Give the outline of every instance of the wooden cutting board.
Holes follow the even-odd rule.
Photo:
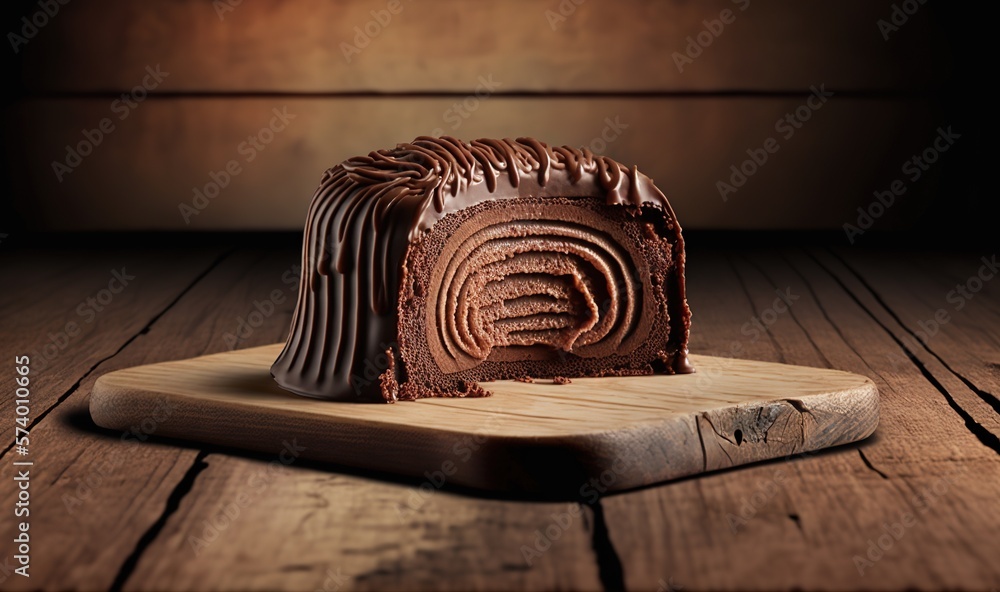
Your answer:
[[[422,481],[421,487],[459,486],[557,496],[589,495],[593,491],[613,491],[857,441],[872,434],[878,422],[878,396],[876,386],[866,377],[839,371],[705,356],[691,356],[698,372],[692,375],[574,379],[571,384],[557,385],[551,381],[482,383],[494,396],[480,399],[430,399],[386,405],[330,402],[299,397],[278,388],[268,372],[282,345],[267,346],[121,370],[100,377],[91,393],[90,412],[98,426],[247,449],[288,459],[295,457],[411,476]]]

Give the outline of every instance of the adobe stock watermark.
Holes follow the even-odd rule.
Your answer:
[[[746,184],[748,180],[769,162],[771,156],[778,152],[781,147],[779,140],[772,136],[765,139],[759,147],[746,149],[748,158],[737,165],[731,165],[728,181],[720,180],[716,182],[716,188],[724,202]],[[814,113],[822,108],[835,93],[825,90],[825,84],[810,87],[811,93],[804,103],[775,122],[774,128],[784,142],[790,140],[803,125],[811,119]]]
[[[736,6],[739,13],[729,8],[721,10],[717,18],[702,20],[703,29],[694,35],[686,38],[687,43],[684,48],[684,52],[673,51],[672,58],[679,73],[683,73],[685,67],[694,63],[714,41],[724,33],[727,26],[735,22],[738,14],[744,11],[750,6],[750,0],[730,0]]]
[[[567,21],[572,15],[576,13],[577,8],[586,2],[586,0],[561,0],[555,10],[548,9],[544,11],[544,16],[552,31],[557,31],[559,27]]]
[[[38,10],[28,16],[21,17],[21,30],[8,32],[7,37],[14,53],[18,54],[23,46],[27,45],[39,32],[43,28],[54,18],[58,15],[62,7],[68,4],[70,0],[41,0],[37,1]]]
[[[777,468],[770,479],[758,481],[753,492],[745,496],[741,500],[738,514],[727,513],[726,520],[732,533],[736,535],[752,520],[756,517],[761,510],[772,501],[785,486],[788,479],[784,468]],[[812,450],[801,452],[790,452],[780,459],[786,465],[795,460],[814,457],[821,450]],[[798,523],[798,516],[794,518]]]
[[[345,61],[349,64],[359,55],[392,23],[394,18],[403,12],[405,7],[402,0],[389,0],[383,9],[370,11],[371,19],[353,29],[354,33],[352,43],[341,42],[339,46]]]
[[[388,343],[380,341],[378,345],[379,349],[373,361],[369,356],[365,358],[362,364],[364,368],[362,374],[352,373],[349,379],[349,383],[359,397],[389,368],[392,360],[391,356],[393,351],[398,350],[398,342],[394,341]],[[397,399],[392,399],[388,402],[395,402]]]
[[[599,134],[593,138],[584,146],[596,155],[600,155],[604,154],[608,147],[619,139],[630,126],[630,124],[622,122],[619,115],[612,118],[607,116],[604,120],[604,126]]]
[[[171,74],[157,66],[146,66],[146,74],[138,85],[111,102],[110,109],[115,118],[107,117],[101,119],[95,128],[81,130],[82,139],[74,145],[65,145],[65,158],[52,161],[51,167],[58,181],[63,182],[66,176],[76,170],[82,164],[83,159],[91,155],[116,128],[115,119],[120,122],[125,121],[139,105],[147,98],[149,93],[158,87]]]
[[[84,326],[94,323],[98,317],[102,313],[111,305],[115,298],[125,290],[137,277],[128,272],[125,266],[118,270],[112,269],[106,286],[83,299],[74,309],[80,321],[72,320],[67,322],[60,328],[54,332],[49,332],[47,336],[47,342],[37,351],[30,352],[32,363],[36,365],[37,370],[43,370],[63,352],[67,349],[72,342],[83,333]]]
[[[774,473],[771,479],[758,481],[757,486],[752,494],[742,497],[739,514],[727,513],[726,519],[732,533],[737,534],[741,528],[756,516],[757,512],[773,499],[781,489],[786,478],[784,470],[778,469]]]
[[[243,0],[212,0],[212,6],[216,13],[220,21],[224,21],[228,14],[235,11],[237,7],[243,3]]]
[[[219,505],[219,509],[207,519],[201,521],[201,536],[189,535],[187,541],[195,556],[198,556],[221,536],[242,515],[242,511],[252,504],[265,490],[281,476],[282,471],[297,460],[306,447],[298,445],[295,438],[291,442],[283,441],[283,447],[275,459],[249,476],[237,494]]]
[[[884,41],[888,41],[891,34],[897,32],[908,22],[910,17],[917,13],[921,6],[926,4],[927,0],[903,0],[903,2],[892,4],[888,19],[877,19],[876,24],[882,36]]]
[[[288,112],[287,106],[272,109],[272,116],[268,124],[237,145],[235,149],[240,158],[230,159],[221,170],[208,172],[209,180],[201,187],[193,187],[193,196],[190,203],[182,202],[177,205],[185,224],[190,225],[192,217],[197,216],[209,206],[233,180],[244,171],[243,165],[253,162],[267,147],[275,139],[276,135],[285,130],[289,123],[298,116]]]
[[[787,287],[784,291],[780,290],[775,290],[776,297],[770,306],[758,315],[753,317],[741,327],[741,334],[750,338],[751,342],[755,342],[776,323],[781,314],[787,313],[789,309],[801,296],[792,293],[791,287]]]
[[[396,506],[397,517],[402,524],[406,524],[428,501],[433,495],[444,487],[450,478],[457,474],[461,467],[466,465],[488,440],[490,433],[503,424],[503,415],[496,409],[491,409],[485,421],[471,434],[465,436],[454,443],[451,450],[452,458],[444,460],[436,470],[429,470],[424,472],[424,479],[419,486],[410,490],[407,495],[405,502]]]
[[[252,310],[244,316],[236,317],[236,328],[232,331],[227,331],[222,338],[229,350],[233,350],[252,335],[269,318],[288,300],[287,291],[293,295],[298,291],[302,271],[300,264],[295,264],[281,274],[282,288],[276,288],[271,291],[266,299],[259,301],[255,299],[252,304]]]
[[[888,188],[873,193],[875,199],[866,207],[857,207],[858,216],[854,224],[849,222],[842,225],[849,243],[853,244],[856,238],[862,235],[874,225],[875,221],[882,217],[888,209],[894,205],[897,197],[904,195],[908,191],[907,183],[902,179],[896,179],[889,184]],[[949,150],[961,136],[953,131],[951,126],[937,128],[937,135],[930,145],[918,154],[914,154],[901,165],[901,175],[912,184],[919,181],[941,157],[941,155]]]
[[[457,131],[481,106],[503,84],[494,79],[492,74],[485,76],[480,75],[477,80],[477,85],[473,93],[467,96],[461,102],[456,102],[441,115],[445,124],[449,124],[451,132]],[[445,134],[445,130],[439,127],[433,130],[429,135],[439,137]]]
[[[320,587],[315,589],[315,592],[338,592],[343,586],[346,580],[346,577],[342,575],[339,566],[335,571],[331,569],[327,569],[325,573],[325,578]]]
[[[740,334],[748,339],[734,339],[730,344],[729,351],[719,357],[720,364],[710,368],[700,368],[693,376],[694,384],[684,387],[683,391],[686,398],[690,399],[707,393],[718,378],[728,372],[745,349],[748,344],[752,345],[765,335],[781,316],[789,311],[791,307],[802,296],[792,293],[791,286],[782,290],[775,290],[776,297],[768,308],[753,316],[740,327]]]
[[[941,477],[930,486],[924,488],[910,499],[915,511],[900,511],[898,520],[883,522],[879,533],[872,538],[868,539],[865,551],[852,557],[852,561],[860,576],[866,575],[866,571],[870,569],[890,552],[899,541],[903,539],[910,529],[917,525],[920,519],[942,496],[946,495],[953,483],[946,477]]]
[[[63,494],[62,501],[67,512],[72,515],[86,502],[95,496],[94,494],[124,463],[128,455],[110,455],[101,459],[97,464],[93,466],[85,477],[75,479],[75,486],[72,493]],[[123,443],[134,445],[145,441],[156,432],[159,426],[169,419],[177,408],[176,405],[164,399],[142,420],[123,432],[120,438]]]
[[[0,584],[4,583],[8,579],[11,574],[15,572],[15,568],[11,565],[11,561],[12,557],[9,555],[4,558],[3,563],[0,563]]]
[[[551,549],[553,545],[582,515],[584,503],[591,507],[598,502],[601,495],[607,492],[630,466],[630,461],[622,456],[613,460],[610,467],[582,484],[578,492],[583,503],[575,503],[565,512],[557,512],[550,514],[548,523],[534,531],[531,545],[521,545],[520,551],[526,565],[530,567],[538,559]]]
[[[979,259],[982,263],[975,274],[970,275],[964,282],[956,284],[954,288],[945,295],[945,300],[954,312],[959,312],[991,281],[1000,274],[1000,264],[995,253],[988,259],[985,255]],[[922,343],[925,347],[952,319],[948,309],[940,307],[930,316],[917,322],[918,329],[914,331],[913,335],[905,334],[900,339],[904,348],[912,354],[916,354]],[[892,366],[898,368],[908,364],[909,358],[897,352],[890,352],[887,357]]]

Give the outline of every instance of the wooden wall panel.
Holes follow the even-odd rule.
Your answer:
[[[838,228],[857,217],[856,206],[870,204],[873,192],[899,177],[903,161],[930,144],[937,131],[924,101],[832,98],[787,140],[775,128],[776,122],[805,102],[799,97],[759,98],[526,98],[494,97],[484,100],[456,129],[445,119],[456,98],[272,98],[221,98],[149,99],[131,113],[60,183],[53,171],[52,160],[65,158],[66,146],[83,140],[82,129],[93,129],[110,113],[108,99],[34,100],[22,103],[9,113],[8,123],[16,132],[10,149],[23,159],[13,172],[30,192],[21,197],[21,209],[41,226],[62,229],[184,229],[301,228],[309,199],[324,169],[346,158],[440,129],[463,138],[532,134],[551,142],[600,147],[609,119],[629,126],[604,148],[607,154],[640,167],[664,188],[687,228]],[[759,148],[772,136],[781,148],[725,202],[715,183],[731,177],[730,167],[748,159],[746,150]],[[179,203],[193,203],[193,189],[210,183],[210,173],[224,170],[231,159],[238,162],[241,171],[187,226],[179,213]],[[916,184],[876,224],[887,229],[920,213],[938,166]],[[240,153],[239,144],[269,124],[275,108],[284,108],[296,118],[248,163],[249,150]]]
[[[219,92],[471,91],[481,76],[494,76],[503,91],[569,92],[702,91],[720,90],[797,91],[819,82],[838,89],[892,91],[922,89],[945,78],[944,46],[933,30],[933,6],[923,5],[886,41],[876,22],[891,18],[891,2],[794,0],[505,0],[501,2],[472,2],[468,0],[214,0],[153,0],[146,2],[91,0],[68,3],[23,49],[25,87],[32,91],[112,91],[132,88],[142,80],[146,66],[159,64],[171,75],[158,91]],[[399,2],[399,11],[384,25],[369,26],[376,35],[348,64],[341,43],[354,44],[355,27],[365,28],[375,10],[384,19],[391,2]],[[672,57],[700,34],[710,44],[680,73]],[[726,9],[735,15],[717,37],[702,31]],[[568,14],[552,28],[550,16]],[[235,5],[220,16],[216,7]]]
[[[869,1],[767,0],[508,0],[493,3],[464,0],[154,0],[138,3],[115,0],[68,2],[16,55],[26,94],[6,110],[8,167],[18,214],[38,229],[193,228],[300,228],[308,199],[321,172],[344,158],[425,134],[448,133],[461,137],[533,135],[551,143],[588,144],[603,131],[605,117],[618,117],[630,126],[607,150],[622,161],[638,164],[668,189],[689,228],[835,228],[857,217],[856,207],[897,176],[903,159],[928,145],[934,134],[930,98],[950,79],[948,52],[931,3],[919,7],[886,41],[877,22],[892,18],[893,4]],[[724,203],[715,185],[775,131],[776,120],[803,103],[813,84],[838,92],[747,184]],[[176,207],[234,157],[243,166],[231,185],[187,225]],[[268,122],[271,107],[286,104],[299,117],[252,163],[244,162],[237,145]],[[51,166],[107,116],[115,129],[74,171],[59,182]],[[926,178],[878,222],[883,228],[911,221],[924,209],[932,183]],[[129,114],[113,98],[148,79],[147,67],[169,73]],[[385,23],[359,53],[345,60],[344,47],[379,14]],[[674,60],[698,35],[711,42],[680,72]],[[451,107],[476,91],[493,94],[466,112]]]

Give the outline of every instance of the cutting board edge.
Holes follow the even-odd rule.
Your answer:
[[[853,389],[794,398],[780,398],[749,404],[680,413],[625,430],[544,436],[492,435],[476,455],[478,462],[451,476],[448,483],[479,489],[551,494],[566,484],[546,481],[546,462],[536,462],[540,449],[546,459],[580,467],[578,481],[583,484],[612,472],[612,482],[600,484],[607,493],[742,465],[802,454],[820,449],[853,443],[869,437],[877,429],[879,400],[877,388],[870,379],[856,375],[864,380]],[[266,436],[240,445],[214,431],[186,432],[183,421],[164,420],[155,424],[150,434],[226,447],[238,447],[261,453],[276,452],[277,442],[295,423],[302,432],[305,459],[420,478],[426,477],[449,459],[448,446],[453,438],[465,435],[415,427],[432,441],[424,453],[434,461],[415,463],[386,455],[365,455],[366,463],[358,463],[351,453],[383,436],[404,437],[401,427],[354,420],[331,435],[323,417],[308,413],[292,414],[277,425],[271,426]],[[125,432],[142,427],[166,403],[184,408],[192,398],[168,393],[137,397],[134,389],[115,383],[129,368],[104,375],[96,381],[90,400],[91,415],[98,426]],[[748,417],[760,416],[763,408],[772,422],[800,419],[805,427],[808,416],[824,418],[809,429],[801,428],[801,439],[763,446],[750,425],[745,440],[734,444],[730,429],[724,435],[715,425],[731,419],[738,425]],[[834,431],[834,438],[825,437],[834,423],[844,405],[846,394],[853,405],[853,419],[864,419],[848,431]],[[262,409],[254,409],[249,423],[268,426],[274,418]],[[207,405],[209,413],[240,408],[239,404],[214,401]],[[207,411],[195,405],[190,411],[200,415]],[[669,444],[658,448],[654,443],[668,440]]]

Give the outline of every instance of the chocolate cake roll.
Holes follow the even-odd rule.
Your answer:
[[[421,137],[407,144],[353,158],[327,171],[312,201],[305,231],[301,286],[288,340],[271,373],[281,386],[300,395],[337,400],[390,402],[436,396],[481,396],[489,394],[479,383],[494,380],[693,372],[686,354],[691,313],[685,300],[684,247],[679,224],[665,196],[648,177],[605,156],[567,147],[550,147],[534,139],[460,141],[453,138]]]

